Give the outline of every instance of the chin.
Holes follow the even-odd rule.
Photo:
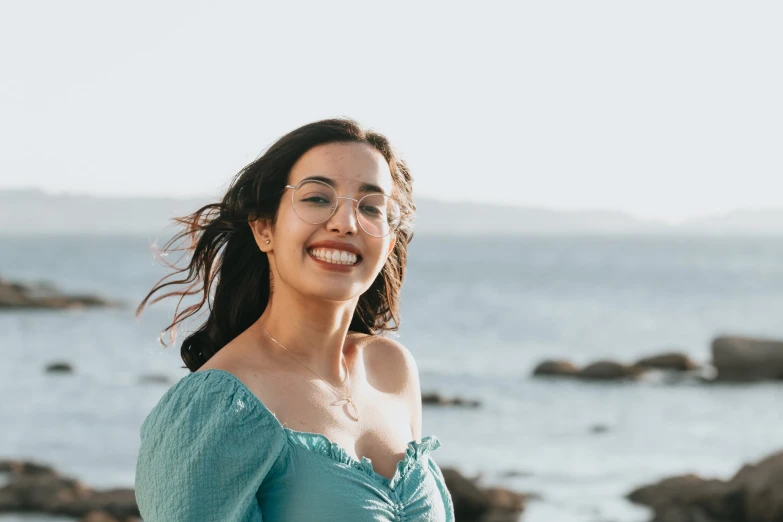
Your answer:
[[[312,295],[312,297],[331,301],[350,301],[362,295],[370,285],[360,285],[353,282],[347,282],[341,283],[333,281],[324,281],[319,284],[310,286],[307,294]]]

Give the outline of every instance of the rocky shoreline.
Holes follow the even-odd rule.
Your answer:
[[[32,513],[67,516],[83,522],[142,522],[136,505],[134,489],[93,490],[78,480],[62,476],[51,467],[30,461],[0,460],[0,473],[7,474],[7,484],[0,489],[0,513]]]
[[[664,371],[682,378],[689,377],[705,382],[730,382],[783,381],[783,341],[736,336],[720,336],[713,340],[711,346],[711,363],[700,365],[683,353],[670,351],[644,358],[630,364],[608,360],[599,360],[580,368],[569,361],[556,359],[543,361],[533,370],[533,377],[564,377],[585,380],[612,381],[635,380],[652,370]]]
[[[634,503],[652,508],[654,515],[651,522],[783,522],[783,450],[756,463],[743,466],[730,480],[706,479],[693,474],[675,476],[650,485],[640,487],[629,493],[626,498]],[[669,351],[641,359],[629,364],[608,360],[599,360],[580,368],[566,360],[546,360],[537,365],[533,372],[535,378],[564,378],[591,381],[635,381],[651,371],[663,371],[674,381],[690,378],[705,383],[746,383],[768,381],[783,381],[783,341],[739,336],[718,336],[711,343],[711,360],[705,364],[698,364],[682,352]]]
[[[142,522],[135,498],[135,491],[131,487],[106,490],[94,490],[74,478],[62,476],[51,467],[31,461],[11,460],[0,460],[0,476],[7,475],[7,483],[0,488],[0,514],[15,513],[54,515],[72,517],[80,522]],[[444,467],[442,471],[448,488],[453,498],[456,520],[463,522],[517,522],[524,508],[529,496],[498,487],[485,488],[478,485],[477,480],[466,478],[456,469]]]
[[[654,484],[638,487],[625,497],[631,502],[651,508],[655,514],[651,522],[780,522],[783,518],[783,450],[753,464],[744,465],[730,480],[707,479],[691,474],[671,477]],[[141,522],[133,488],[118,488],[106,490],[95,490],[75,479],[63,476],[50,467],[36,462],[16,460],[0,460],[0,476],[7,475],[7,483],[0,488],[0,514],[17,513],[67,516],[82,522]],[[518,522],[527,502],[535,497],[515,492],[499,487],[481,487],[476,479],[467,478],[454,468],[443,467],[443,475],[454,502],[456,520],[460,522]]]
[[[29,284],[7,281],[0,275],[0,311],[11,309],[66,309],[92,307],[114,307],[121,306],[121,303],[108,300],[98,296],[89,294],[77,295],[69,295],[63,293],[53,285],[48,283]]]
[[[770,456],[755,464],[744,465],[730,480],[707,479],[691,474],[668,478],[655,484],[641,487],[628,494],[627,498],[632,502],[652,508],[655,514],[653,522],[783,522],[783,450]]]
[[[631,502],[651,508],[654,514],[650,522],[783,522],[783,450],[756,463],[745,465],[729,480],[703,478],[693,474],[675,476],[633,490],[625,497]],[[720,336],[712,339],[708,361],[695,361],[682,351],[668,350],[629,362],[598,359],[580,367],[569,360],[544,360],[531,372],[535,379],[574,379],[587,382],[635,382],[652,373],[662,373],[672,382],[691,380],[705,384],[783,381],[783,341],[739,336]],[[0,477],[7,475],[7,482],[0,487],[0,513],[34,513],[65,516],[84,522],[141,522],[133,489],[94,490],[75,479],[63,476],[49,466],[29,461],[0,460]],[[454,468],[443,467],[443,473],[454,502],[458,522],[518,522],[527,505],[535,496],[498,487],[483,487],[478,478],[467,478]],[[65,295],[49,285],[25,285],[0,279],[0,309],[60,309],[115,306],[120,305],[95,296]],[[442,407],[482,407],[481,402],[471,398],[449,397],[433,392],[422,394],[422,403]],[[51,361],[45,368],[46,373],[65,374],[74,373],[74,366],[66,361]],[[140,376],[140,383],[171,385],[169,377],[162,375]],[[606,425],[594,425],[591,432],[601,433],[609,429]]]

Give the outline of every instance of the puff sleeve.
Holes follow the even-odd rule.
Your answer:
[[[219,521],[224,522],[263,522],[263,516],[255,496],[283,449],[284,437],[263,413],[254,397],[239,381],[219,378],[213,370],[189,374],[169,389],[146,418],[141,428],[141,442],[135,474],[135,494],[140,513],[145,522]]]

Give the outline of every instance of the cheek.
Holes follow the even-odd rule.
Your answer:
[[[282,218],[278,222],[277,232],[278,242],[287,253],[290,252],[301,253],[308,239],[313,233],[313,226],[305,223],[291,211],[283,213]]]
[[[388,256],[388,243],[384,242],[379,242],[378,244],[368,245],[367,248],[370,254],[375,261],[375,269],[380,270],[385,263]]]

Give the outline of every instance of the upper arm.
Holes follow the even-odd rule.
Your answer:
[[[259,487],[282,449],[282,439],[254,405],[238,388],[225,388],[231,384],[224,380],[217,385],[220,378],[217,374],[209,375],[216,380],[210,383],[206,377],[192,374],[187,383],[179,383],[164,396],[145,421],[141,431],[141,444],[136,467],[136,499],[144,522],[182,522],[196,520],[216,520],[236,522],[262,522],[263,518],[256,497]]]

